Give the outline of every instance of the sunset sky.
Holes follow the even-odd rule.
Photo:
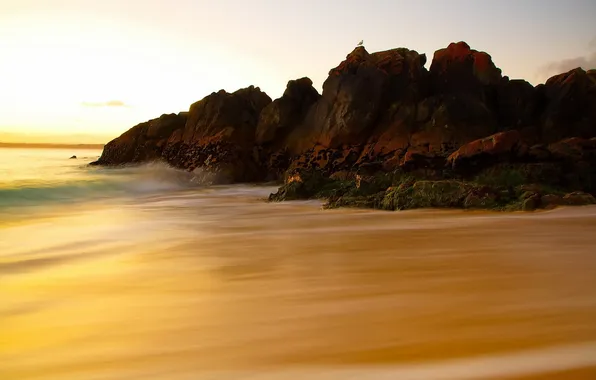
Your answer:
[[[539,84],[550,75],[578,66],[596,68],[596,0],[573,1],[531,0],[472,1],[322,0],[254,0],[250,1],[230,0],[102,0],[0,0],[0,141],[105,142],[138,123],[165,113],[187,110],[190,104],[219,89],[231,91],[254,84],[274,98],[279,97],[288,80],[308,75],[319,90],[330,68],[337,66],[362,38],[369,52],[404,46],[427,54],[430,60],[434,51],[453,41],[465,40],[475,49],[487,51],[505,75]]]

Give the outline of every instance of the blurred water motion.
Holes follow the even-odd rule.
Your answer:
[[[270,204],[261,201],[272,189],[240,186],[144,195],[118,202],[102,199],[76,204],[48,206],[42,212],[23,209],[17,220],[12,213],[0,221],[0,379],[431,379],[596,379],[596,207],[561,209],[543,213],[523,214],[422,211],[393,213],[353,210],[321,211],[317,202]]]

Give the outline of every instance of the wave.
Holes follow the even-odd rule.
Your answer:
[[[33,206],[51,202],[74,202],[82,200],[108,198],[120,196],[148,195],[157,193],[184,190],[213,184],[216,179],[213,174],[198,170],[191,172],[174,168],[160,162],[155,162],[136,166],[127,166],[115,168],[95,167],[87,165],[80,165],[66,178],[46,178],[34,181],[14,182],[0,186],[0,208],[10,207]]]

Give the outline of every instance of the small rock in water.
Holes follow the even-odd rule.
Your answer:
[[[74,155],[69,158],[71,159],[77,159],[77,157],[78,156]]]

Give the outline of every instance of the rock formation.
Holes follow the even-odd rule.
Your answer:
[[[298,178],[307,171],[320,173],[315,178],[351,178],[397,172],[421,176],[426,180],[470,181],[473,176],[497,177],[507,170],[519,170],[527,181],[541,181],[551,175],[548,183],[559,187],[591,192],[596,191],[596,71],[577,69],[552,77],[544,84],[535,87],[525,81],[505,78],[487,53],[474,50],[464,42],[457,42],[435,52],[429,70],[425,68],[426,56],[404,47],[370,54],[360,45],[335,68],[331,69],[320,96],[308,78],[289,81],[283,96],[273,101],[264,93],[252,86],[232,93],[221,91],[210,95],[191,106],[189,112],[168,115],[137,125],[107,145],[97,164],[116,165],[162,159],[174,166],[191,170],[198,168],[221,173],[226,181],[237,182]],[[430,189],[457,189],[457,205],[481,205],[500,196],[467,184],[461,188],[449,181],[449,185],[409,184],[426,193]],[[527,205],[540,204],[537,191]],[[540,194],[546,201],[553,194]],[[576,195],[571,199],[591,199]]]

